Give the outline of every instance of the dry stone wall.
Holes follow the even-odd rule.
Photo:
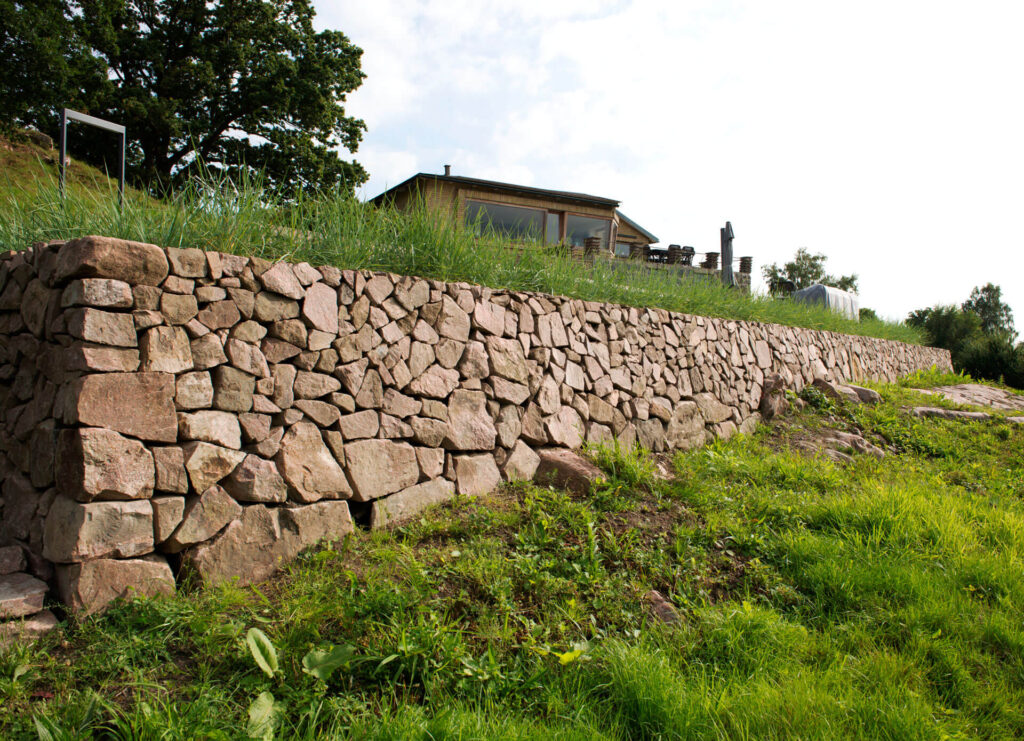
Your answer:
[[[405,520],[435,501],[488,492],[504,479],[533,477],[540,447],[577,448],[584,440],[637,442],[654,451],[694,447],[754,426],[766,374],[778,373],[795,389],[819,376],[836,381],[894,378],[920,368],[951,366],[947,352],[888,341],[747,322],[722,320],[403,276],[342,270],[92,237],[5,254],[0,264],[0,468],[0,545],[20,549],[27,574],[51,586],[70,609],[88,613],[133,590],[149,594],[173,591],[176,575],[191,572],[206,582],[260,580],[310,544],[352,532],[354,520],[376,527]]]

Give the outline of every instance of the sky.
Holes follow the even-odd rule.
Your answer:
[[[966,300],[973,286],[997,283],[1024,331],[1024,3],[1019,0],[839,2],[697,0],[610,2],[603,0],[373,0],[369,2],[316,1],[318,27],[341,30],[363,50],[364,85],[349,96],[345,109],[369,127],[355,157],[371,174],[360,195],[369,198],[421,171],[462,175],[619,199],[623,212],[660,238],[660,245],[688,243],[700,251],[719,250],[719,227],[733,222],[736,255],[753,255],[757,287],[761,265],[789,260],[799,246],[828,255],[828,272],[859,275],[861,304],[888,318],[904,318],[911,309]]]

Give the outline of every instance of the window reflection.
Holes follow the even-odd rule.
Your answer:
[[[501,235],[518,240],[539,240],[544,232],[545,211],[502,204],[467,201],[467,222],[479,232],[488,228]]]
[[[596,237],[600,239],[600,250],[607,250],[609,246],[610,220],[568,214],[566,218],[566,241],[573,246],[584,246],[584,240],[591,237]]]
[[[545,242],[549,244],[558,244],[561,240],[560,217],[559,213],[548,212],[546,216],[546,229]]]

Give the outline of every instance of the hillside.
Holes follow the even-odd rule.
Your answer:
[[[0,207],[14,199],[38,197],[41,191],[56,190],[58,181],[58,150],[42,135],[36,134],[31,138],[27,137],[16,139],[0,137]],[[67,170],[67,183],[71,194],[97,194],[104,195],[117,193],[117,178],[108,178],[105,173],[72,157]]]
[[[1003,418],[973,422],[911,417],[907,405],[955,406],[902,386],[884,386],[878,406],[839,404],[808,390],[805,409],[755,433],[662,461],[605,449],[592,452],[605,474],[585,495],[520,483],[481,499],[453,501],[399,531],[363,533],[307,555],[281,576],[255,588],[225,588],[150,601],[134,601],[47,637],[36,648],[0,655],[0,737],[259,738],[880,738],[1019,737],[1024,730],[1024,636],[1019,607],[1024,601],[1024,428]],[[912,382],[935,385],[955,379],[918,377]]]

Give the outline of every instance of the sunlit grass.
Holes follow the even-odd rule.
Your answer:
[[[789,421],[796,429],[853,425],[890,452],[883,460],[863,456],[846,465],[790,451],[767,429],[675,456],[676,480],[658,480],[651,461],[637,452],[605,447],[589,451],[606,475],[587,497],[520,483],[484,499],[457,499],[395,532],[362,534],[300,558],[282,578],[254,588],[224,588],[118,605],[104,616],[69,625],[37,646],[0,655],[0,737],[67,738],[245,738],[250,704],[265,691],[277,702],[275,738],[556,739],[1014,738],[1024,733],[1024,503],[1024,429],[999,421],[966,424],[910,417],[900,409],[913,391],[888,385],[878,406],[809,409]],[[351,645],[353,658],[324,682],[302,671],[302,659],[310,649]],[[246,632],[255,627],[267,633],[282,667],[273,678],[260,671],[245,644]],[[679,609],[677,625],[653,621],[643,595],[656,588]]]
[[[9,182],[0,211],[0,247],[17,250],[35,242],[97,234],[149,242],[166,246],[195,247],[231,253],[422,276],[447,281],[465,281],[497,288],[535,291],[640,307],[656,307],[698,315],[768,322],[921,343],[920,333],[906,325],[875,320],[853,322],[825,309],[726,288],[709,280],[679,280],[674,272],[599,260],[588,266],[572,259],[563,251],[530,245],[510,250],[508,242],[492,234],[478,238],[462,226],[421,205],[404,214],[389,208],[378,208],[343,195],[308,197],[284,204],[254,179],[236,183],[208,177],[163,202],[132,193],[122,208],[118,208],[114,186],[92,190],[73,188],[65,202],[60,200],[55,183],[44,176],[28,190]]]

